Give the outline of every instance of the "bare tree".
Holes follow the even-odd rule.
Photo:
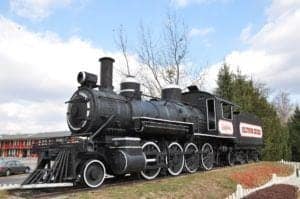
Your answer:
[[[183,76],[189,74],[185,71],[184,67],[188,51],[188,30],[185,24],[183,19],[179,18],[175,13],[168,13],[163,28],[162,32],[155,41],[154,36],[154,30],[150,28],[146,28],[143,24],[140,27],[140,35],[139,48],[137,49],[137,53],[139,57],[139,62],[150,70],[155,84],[151,86],[155,89],[156,96],[160,94],[162,87],[167,84],[173,84],[180,85],[180,80]]]
[[[165,22],[160,33],[156,34],[153,28],[146,27],[143,23],[140,24],[139,31],[139,45],[136,50],[136,54],[138,55],[138,61],[140,65],[140,69],[136,71],[135,76],[140,80],[145,92],[151,95],[157,97],[159,96],[163,87],[168,84],[174,84],[182,86],[187,86],[186,83],[199,85],[203,84],[204,77],[204,73],[200,73],[200,70],[196,72],[191,69],[187,70],[186,62],[188,53],[188,29],[184,22],[184,20],[176,15],[176,13],[167,13]],[[122,52],[126,62],[127,68],[127,72],[130,76],[131,74],[130,68],[128,63],[127,38],[122,25],[117,31],[117,37],[115,40],[118,47]]]
[[[178,85],[179,83],[181,70],[185,60],[187,54],[188,44],[188,34],[187,27],[182,19],[181,19],[174,13],[167,13],[167,20],[164,27],[164,41],[165,45],[163,49],[163,57],[165,62],[164,67],[167,68],[163,71],[166,75],[163,76],[168,83],[173,83]]]
[[[286,124],[290,116],[293,109],[293,106],[290,100],[289,93],[283,91],[279,91],[281,92],[278,92],[276,96],[275,96],[273,100],[273,104],[277,112],[278,117],[279,117],[282,124]]]
[[[138,50],[137,48],[137,53],[139,58],[139,62],[150,70],[151,73],[153,78],[149,77],[149,75],[144,73],[142,75],[146,82],[145,83],[149,85],[145,86],[149,89],[155,89],[155,91],[152,90],[151,93],[157,95],[162,88],[160,73],[162,67],[161,65],[161,61],[159,49],[157,42],[155,42],[153,38],[152,33],[149,28],[145,28],[144,24],[140,24],[140,28],[139,32],[140,36],[140,44]],[[151,79],[154,79],[154,82],[151,81]],[[140,73],[138,74],[141,74],[141,70]]]
[[[115,31],[115,42],[117,46],[122,52],[123,56],[125,60],[127,71],[127,75],[130,76],[131,74],[128,58],[128,51],[127,36],[125,31],[123,25],[120,25]]]

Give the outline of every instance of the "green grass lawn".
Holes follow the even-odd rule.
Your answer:
[[[278,163],[268,162],[261,162],[259,163],[255,163],[244,165],[219,169],[207,172],[198,172],[194,174],[175,177],[170,177],[163,179],[159,179],[151,181],[140,181],[117,186],[109,186],[87,192],[70,194],[60,197],[61,198],[73,199],[78,198],[123,198],[144,198],[142,199],[151,198],[225,198],[235,190],[237,183],[242,183],[236,181],[232,176],[237,173],[242,173],[249,170],[253,170],[254,171],[259,168],[260,170],[265,167],[269,170],[275,168],[276,173],[279,167],[280,169],[277,174],[280,176],[285,176],[291,174],[292,170],[290,167],[282,165]],[[264,177],[260,174],[259,178],[255,179],[255,185],[265,184],[270,178],[270,174],[266,173]]]
[[[156,179],[151,181],[137,180],[119,184],[107,184],[107,186],[102,187],[90,191],[65,194],[58,197],[57,199],[77,199],[102,198],[106,199],[115,198],[129,199],[166,198],[202,198],[200,199],[224,198],[236,190],[236,184],[241,184],[245,187],[255,187],[264,184],[271,178],[271,174],[275,173],[279,176],[285,176],[290,175],[293,171],[292,167],[273,162],[260,162],[232,167],[220,168],[216,170],[205,172],[200,171],[194,174],[184,175],[176,177],[169,177]],[[0,191],[0,199],[10,198],[14,197],[14,191],[4,192],[6,191]],[[33,193],[24,197],[34,198],[34,191]]]
[[[7,192],[5,191],[0,190],[0,199],[4,199],[9,198],[9,196]]]

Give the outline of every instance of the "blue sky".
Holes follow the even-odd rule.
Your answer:
[[[173,1],[162,0],[146,1],[116,1],[78,0],[70,2],[67,6],[58,6],[52,9],[50,15],[44,18],[30,19],[17,15],[13,12],[9,1],[1,1],[0,6],[0,11],[2,15],[13,20],[18,23],[24,25],[33,31],[38,32],[50,31],[57,33],[62,39],[67,39],[75,35],[80,36],[82,39],[91,41],[94,46],[113,51],[117,50],[114,41],[114,34],[113,30],[117,28],[122,24],[127,32],[130,47],[134,48],[137,42],[139,24],[142,22],[151,26],[155,32],[159,33],[168,11],[177,12],[179,16],[183,18],[189,29],[195,28],[200,29],[211,28],[213,31],[206,35],[202,36],[193,36],[190,40],[190,58],[200,66],[209,63],[211,64],[223,59],[228,53],[234,49],[241,49],[245,48],[239,37],[241,32],[248,24],[252,24],[254,30],[260,28],[266,20],[265,8],[271,2],[267,0],[262,0],[244,1],[240,0],[214,1],[192,2],[184,6],[180,6]]]
[[[167,12],[176,12],[179,17],[183,18],[188,27],[190,45],[187,65],[184,65],[187,70],[201,69],[204,76],[203,90],[213,91],[216,86],[217,73],[224,60],[228,63],[233,71],[240,70],[257,82],[263,83],[270,89],[272,97],[281,91],[289,92],[293,103],[300,104],[300,45],[296,45],[300,42],[300,0],[294,0],[181,0],[123,1],[109,0],[8,0],[0,2],[0,134],[7,133],[16,133],[67,130],[65,115],[66,108],[64,102],[68,100],[78,85],[76,81],[76,76],[79,71],[84,70],[99,74],[99,67],[98,58],[102,56],[113,56],[116,60],[114,71],[114,87],[118,89],[118,84],[123,77],[120,72],[124,70],[124,60],[120,51],[114,43],[114,30],[121,25],[125,28],[128,38],[130,65],[137,71],[143,71],[143,75],[149,75],[145,67],[139,64],[135,50],[138,43],[138,28],[140,23],[150,26],[154,35],[159,34]]]

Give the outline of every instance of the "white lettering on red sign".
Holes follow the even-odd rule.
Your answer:
[[[262,131],[262,127],[260,126],[244,123],[241,122],[240,125],[240,130],[241,136],[246,137],[262,138],[263,133]]]
[[[219,120],[218,124],[219,130],[220,133],[222,134],[229,135],[233,135],[233,126],[232,122],[224,120]]]

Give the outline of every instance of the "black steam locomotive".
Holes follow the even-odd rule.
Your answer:
[[[214,165],[233,165],[237,163],[245,163],[259,160],[259,148],[263,145],[261,124],[256,116],[238,112],[238,106],[233,103],[206,92],[200,90],[194,85],[188,87],[188,91],[184,92],[177,86],[168,86],[162,90],[161,99],[155,98],[148,100],[142,100],[143,95],[140,89],[140,84],[132,77],[128,77],[121,83],[119,95],[113,91],[112,80],[113,65],[114,59],[105,57],[100,59],[101,64],[100,85],[97,85],[97,75],[86,72],[79,72],[77,79],[80,85],[68,102],[67,120],[72,136],[59,140],[54,143],[41,143],[33,148],[39,153],[38,168],[24,181],[23,186],[43,187],[41,185],[56,186],[73,185],[81,183],[89,187],[99,187],[108,176],[114,176],[121,177],[127,174],[137,174],[148,180],[155,179],[159,174],[177,176],[183,172],[194,173],[200,168],[204,170],[211,170]]]

